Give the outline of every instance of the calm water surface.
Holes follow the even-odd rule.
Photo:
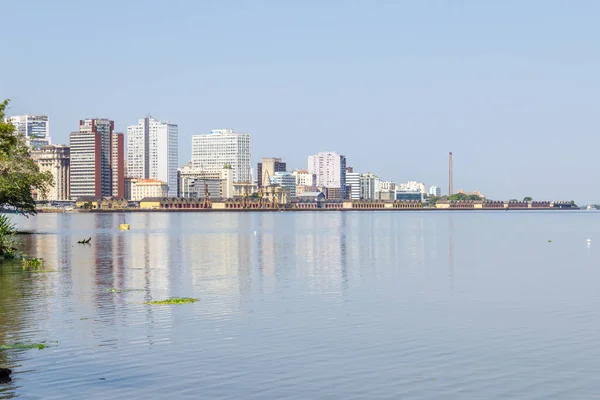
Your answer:
[[[19,237],[20,246],[32,256],[43,257],[50,272],[30,273],[18,265],[0,264],[0,344],[46,342],[51,346],[43,350],[0,350],[0,365],[14,369],[14,382],[0,386],[0,398],[51,399],[55,398],[358,399],[592,399],[600,393],[600,213],[588,212],[359,212],[331,213],[159,213],[127,215],[132,231],[118,231],[123,215],[76,214],[40,215],[29,219],[17,218],[20,229],[33,229],[41,234]],[[150,306],[143,303],[174,296],[199,297],[199,303],[170,306]],[[91,245],[77,245],[77,240],[92,236]],[[141,291],[106,293],[112,287]]]

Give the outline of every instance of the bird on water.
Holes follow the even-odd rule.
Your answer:
[[[10,375],[12,374],[12,370],[11,370],[7,368],[0,368],[0,383],[7,383],[11,382],[11,378]]]

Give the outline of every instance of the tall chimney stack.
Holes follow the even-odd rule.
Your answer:
[[[452,152],[449,152],[449,195],[452,195],[453,193],[453,167],[452,156]]]

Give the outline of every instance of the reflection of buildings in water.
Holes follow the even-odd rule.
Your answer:
[[[294,266],[296,262],[296,252],[292,240],[294,236],[296,228],[296,216],[289,213],[284,214],[276,213],[258,213],[259,218],[256,226],[257,263],[257,268],[260,274],[260,283],[259,284],[261,291],[271,285],[271,290],[275,290],[276,286],[283,284],[289,280],[291,274],[294,274]]]
[[[406,228],[406,233],[408,244],[408,250],[413,263],[419,266],[423,266],[425,263],[425,240],[424,236],[425,228],[424,216],[419,215],[409,219]]]
[[[250,229],[249,215],[243,215],[239,213],[202,215],[209,228],[211,221],[221,228],[215,231],[205,229],[193,230],[185,234],[182,239],[182,246],[185,259],[189,260],[188,264],[193,274],[193,283],[202,287],[202,291],[210,293],[236,293],[240,288],[240,282],[249,279],[250,264],[252,260],[250,239],[256,240]]]
[[[177,241],[180,233],[176,227],[178,214],[146,213],[136,216],[134,230],[122,233],[128,237],[129,244],[127,253],[131,267],[124,277],[123,287],[145,289],[149,300],[159,298],[181,295],[173,293],[172,286],[172,271],[180,266],[171,264],[173,257],[178,258],[177,248],[173,249],[171,247],[173,240]],[[172,218],[176,234],[171,234],[162,227],[169,224],[164,220]]]
[[[342,291],[346,283],[343,283],[343,276],[347,275],[346,265],[347,259],[342,253],[346,247],[341,240],[346,238],[343,231],[345,227],[345,213],[316,213],[298,216],[298,228],[296,232],[296,245],[297,265],[306,266],[306,271],[298,271],[307,274],[311,289],[317,291]]]
[[[424,217],[421,215],[404,215],[392,213],[390,215],[382,214],[381,217],[388,219],[392,223],[384,225],[390,229],[388,238],[389,242],[383,241],[379,234],[376,236],[377,248],[377,258],[383,260],[387,259],[390,263],[398,267],[409,266],[407,267],[423,266],[426,261],[426,242],[425,238],[426,224]],[[377,226],[378,234],[381,227]]]
[[[453,216],[450,212],[448,230],[449,234],[449,248],[448,252],[449,260],[449,273],[450,287],[452,291],[454,284],[454,246],[453,237],[454,229]]]

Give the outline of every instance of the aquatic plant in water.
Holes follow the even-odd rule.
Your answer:
[[[48,347],[49,346],[43,343],[31,344],[16,343],[18,344],[4,345],[0,345],[0,350],[19,349],[36,349],[40,350],[44,349]]]
[[[43,265],[43,259],[41,258],[37,258],[33,257],[29,258],[23,257],[22,260],[22,265],[24,269],[27,268],[41,268]]]
[[[172,298],[164,300],[153,301],[147,302],[144,304],[155,305],[163,305],[176,304],[180,304],[193,303],[199,301],[199,299],[195,298],[183,298],[175,297],[177,298]]]
[[[0,257],[7,259],[11,259],[17,256],[16,250],[14,248],[14,236],[16,233],[16,226],[7,215],[0,214]]]

